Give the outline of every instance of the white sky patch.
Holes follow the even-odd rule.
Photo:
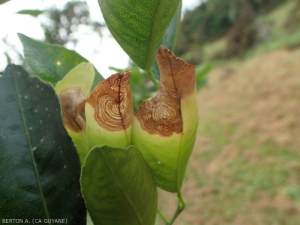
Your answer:
[[[0,35],[0,39],[6,38],[19,52],[22,52],[23,47],[16,33],[21,33],[34,39],[39,40],[44,40],[44,32],[40,25],[40,21],[36,18],[28,15],[19,15],[15,12],[26,9],[36,9],[43,10],[47,7],[54,6],[61,9],[68,0],[12,0],[0,6],[0,18],[1,24]],[[103,30],[103,37],[101,38],[86,27],[84,26],[80,26],[79,31],[73,34],[80,38],[76,46],[71,43],[66,44],[67,48],[74,50],[91,62],[104,77],[108,77],[116,71],[108,70],[110,66],[124,69],[128,66],[129,58],[123,50],[111,36],[107,28]],[[86,0],[90,10],[90,16],[93,21],[104,22],[104,20],[97,0]],[[6,58],[3,52],[10,49],[0,40],[0,71],[4,70],[7,65]],[[183,12],[188,9],[191,9],[198,5],[200,0],[183,0]],[[13,51],[9,51],[10,55],[13,56]]]

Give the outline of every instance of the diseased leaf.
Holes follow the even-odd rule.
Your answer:
[[[69,134],[73,140],[76,146],[80,156],[81,162],[84,162],[85,157],[89,150],[88,140],[86,134],[86,123],[84,113],[86,101],[90,95],[90,91],[94,78],[94,68],[92,64],[87,62],[82,62],[71,70],[63,79],[56,84],[55,90],[59,97],[62,109],[63,119],[64,124]]]
[[[194,145],[196,135],[198,118],[195,79],[195,66],[188,64],[179,58],[176,58],[172,52],[164,47],[160,46],[156,59],[161,72],[160,88],[157,95],[145,101],[135,113],[132,126],[132,144],[136,146],[140,151],[152,170],[157,185],[167,191],[172,192],[179,192],[183,181],[187,163]]]
[[[85,106],[85,110],[87,129],[87,135],[90,149],[95,146],[106,145],[113,147],[127,148],[131,143],[131,125],[133,117],[133,104],[130,90],[129,79],[131,72],[127,71],[123,71],[122,74],[116,73],[111,76],[97,85],[92,92]]]
[[[88,155],[82,168],[81,183],[82,192],[90,215],[95,225],[103,224],[108,225],[153,225],[155,221],[157,204],[157,192],[155,183],[149,167],[137,149],[133,146],[128,147],[127,149],[113,148],[106,146],[94,148]]]
[[[61,117],[59,102],[54,90],[52,86],[42,81],[37,77],[32,77],[20,66],[11,65],[6,68],[4,75],[0,79],[0,173],[1,177],[0,194],[0,219],[27,219],[31,222],[34,219],[66,219],[68,224],[85,224],[86,211],[83,199],[81,196],[79,180],[80,174],[80,165],[78,155],[72,141],[68,135],[63,125]]]
[[[135,65],[128,68],[127,69],[127,70],[132,72],[132,73],[129,80],[130,82],[130,87],[132,95],[133,103],[133,108],[135,112],[141,104],[147,99],[157,92],[157,89],[152,85],[150,83],[146,75],[138,66]],[[122,69],[119,69],[114,67],[110,67],[110,69],[114,70],[120,73],[122,73]]]
[[[155,54],[157,48],[167,27],[172,19],[178,6],[179,0],[146,0],[148,1],[134,0],[127,1],[121,0],[98,0],[102,13],[108,28],[116,40],[133,61],[141,68],[145,70],[150,70]]]
[[[162,45],[172,51],[174,51],[176,43],[177,37],[179,31],[181,15],[182,1],[183,0],[180,0],[176,11],[169,25],[166,30],[162,39],[160,42],[160,45]],[[151,70],[153,72],[154,76],[157,80],[160,80],[160,74],[158,66],[155,59],[153,59]]]
[[[76,52],[65,48],[62,46],[45,43],[32,39],[22,34],[18,34],[24,48],[24,53],[25,59],[28,64],[35,75],[37,75],[42,79],[55,85],[60,80],[73,68],[77,65],[82,62],[87,62],[87,60]],[[95,68],[95,77],[94,82],[92,87],[95,87],[100,81],[104,80],[100,74]]]
[[[21,10],[17,12],[17,14],[30,15],[36,17],[41,14],[45,12],[42,10],[32,10],[28,9],[26,10]]]

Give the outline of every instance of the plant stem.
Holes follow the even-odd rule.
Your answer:
[[[177,192],[178,202],[177,208],[171,220],[168,222],[166,218],[158,208],[157,211],[157,212],[162,219],[165,223],[165,225],[172,225],[173,223],[179,215],[185,208],[185,203],[182,197],[181,192]]]
[[[185,203],[182,197],[181,192],[178,192],[177,195],[179,202],[178,200],[178,204],[177,209],[170,222],[166,223],[166,225],[172,225],[175,220],[179,215],[185,208]]]
[[[144,71],[146,72],[146,73],[149,78],[153,83],[157,89],[159,89],[159,85],[156,80],[151,70],[149,69],[148,69]]]
[[[167,224],[168,222],[166,218],[163,214],[158,208],[157,211],[157,212],[163,221]]]

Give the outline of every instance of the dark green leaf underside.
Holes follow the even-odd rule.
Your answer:
[[[27,219],[31,222],[33,218],[44,219],[67,219],[69,224],[85,224],[85,216],[86,212],[83,200],[81,196],[79,183],[80,171],[80,165],[77,152],[62,123],[59,103],[56,95],[52,87],[38,78],[30,76],[23,68],[19,66],[12,65],[7,67],[4,74],[0,79],[0,173],[1,177],[0,194],[0,219]]]
[[[157,202],[157,195],[156,186],[152,174],[148,165],[144,160],[139,152],[135,147],[131,146],[127,149],[112,148],[107,146],[95,147],[89,154],[82,169],[81,182],[82,191],[88,210],[95,225],[99,224],[112,225],[153,225],[155,221]]]
[[[65,48],[62,46],[45,43],[32,39],[22,34],[18,34],[19,37],[24,47],[24,53],[25,59],[34,74],[39,76],[45,81],[52,83],[54,85],[60,80],[73,68],[77,65],[82,62],[87,62],[87,60],[76,52]],[[100,81],[104,80],[100,73],[95,69],[96,74],[92,88],[96,86]]]

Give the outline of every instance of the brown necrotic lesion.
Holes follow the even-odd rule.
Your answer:
[[[61,104],[63,117],[63,120],[65,127],[73,131],[78,133],[82,131],[83,132],[85,132],[86,128],[86,124],[84,116],[85,103],[86,103],[84,94],[82,92],[80,88],[76,87],[74,88],[66,89],[59,94],[59,96]]]
[[[150,134],[157,134],[161,136],[170,136],[174,133],[181,133],[183,130],[183,125],[180,105],[182,99],[192,94],[195,90],[195,66],[188,64],[181,59],[176,57],[171,51],[161,46],[160,46],[156,56],[156,60],[160,70],[160,88],[156,96],[145,101],[139,108],[135,114],[135,116],[138,120],[142,129],[146,131]]]
[[[180,102],[178,94],[175,88],[166,87],[162,85],[156,96],[145,101],[139,108],[135,114],[136,117],[140,123],[143,130],[147,131],[150,134],[157,134],[163,136],[172,136],[173,132],[178,133],[182,133],[182,123],[180,107]]]
[[[122,74],[116,73],[111,76],[105,80],[99,83],[93,91],[88,101],[89,104],[92,105],[95,111],[94,116],[95,121],[103,128],[109,131],[118,131],[126,129],[130,126],[133,118],[133,106],[129,83],[129,78],[132,72],[124,71],[123,70]]]

